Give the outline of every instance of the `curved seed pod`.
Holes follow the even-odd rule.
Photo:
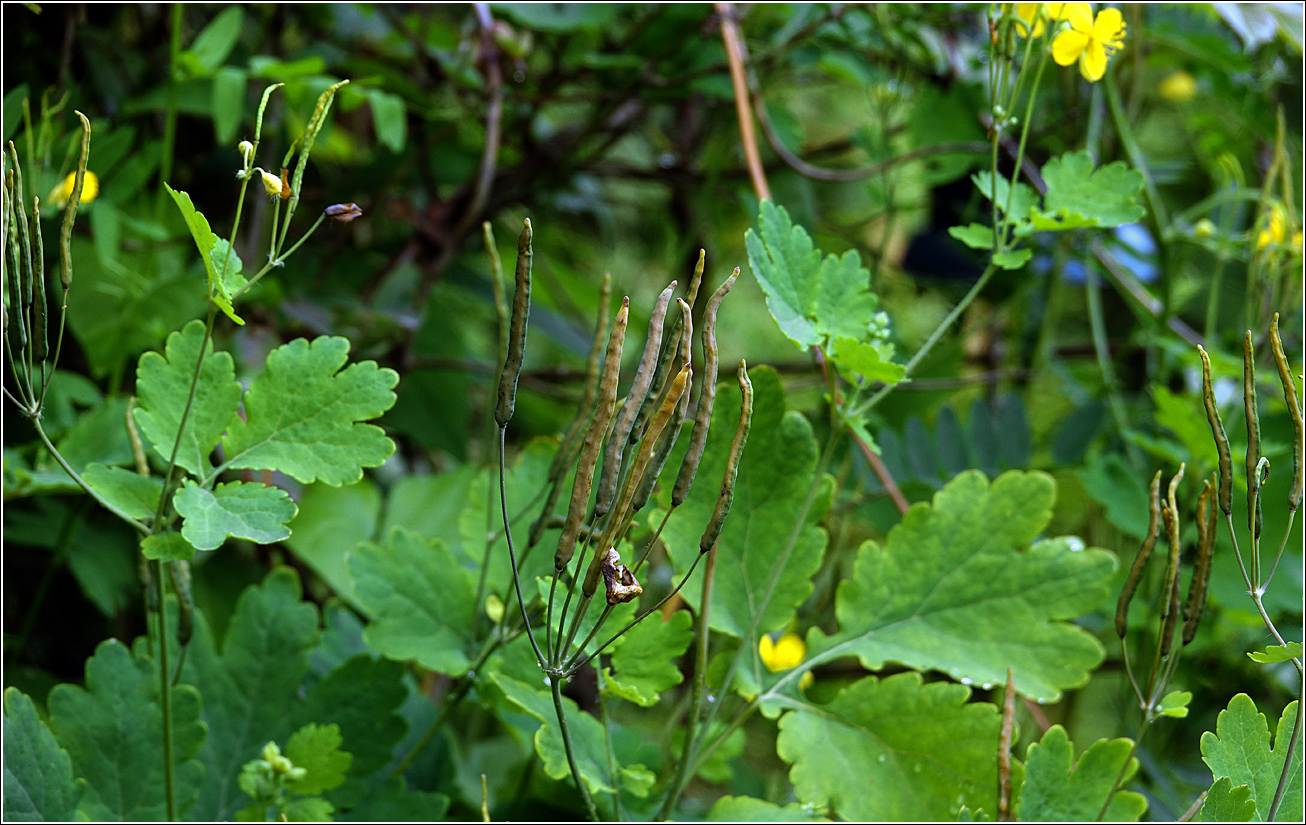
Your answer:
[[[1130,570],[1127,580],[1118,600],[1115,622],[1117,633],[1123,639],[1126,635],[1128,608],[1140,581],[1143,570],[1154,548],[1157,537],[1160,518],[1160,495],[1159,490],[1162,473],[1158,469],[1152,481],[1149,502],[1149,525],[1147,533]]]
[[[1232,469],[1231,452],[1228,439],[1217,409],[1214,396],[1210,358],[1199,344],[1198,349],[1202,361],[1203,387],[1203,399],[1209,424],[1217,447],[1219,471],[1219,484],[1217,492],[1217,498],[1220,509],[1227,516],[1231,514],[1232,506]]]
[[[1295,513],[1302,503],[1304,480],[1306,473],[1306,462],[1302,453],[1306,447],[1306,424],[1303,420],[1303,413],[1298,401],[1296,386],[1285,356],[1278,329],[1278,313],[1275,313],[1270,332],[1272,349],[1283,388],[1285,400],[1292,418],[1294,430],[1293,459],[1294,474],[1288,502],[1290,511]]]
[[[530,303],[532,248],[532,230],[529,218],[524,221],[524,228],[519,238],[516,271],[516,286],[512,312],[507,355],[500,378],[495,417],[500,427],[505,427],[513,415],[515,407],[515,396],[519,377],[524,358]]]
[[[681,366],[690,363],[689,350],[684,347],[677,349],[673,346],[679,339],[683,325],[688,320],[692,321],[692,311],[701,282],[705,260],[705,250],[700,249],[699,256],[689,286],[686,303],[691,309],[687,311],[682,311],[670,328],[670,333],[666,338],[659,352],[657,363],[649,393],[642,405],[628,439],[628,443],[633,445],[643,436],[650,418],[657,406],[654,400],[661,396],[670,377]]]
[[[638,512],[647,503],[667,461],[685,421],[691,394],[687,387],[681,396],[665,435],[654,457],[650,471],[646,473],[632,503],[632,512]]]
[[[11,212],[10,208],[9,187],[0,181],[0,268],[4,273],[3,278],[7,281],[10,268],[4,264],[9,238]],[[3,334],[7,336],[9,316],[9,303],[6,299],[0,309],[0,325],[3,329]],[[7,290],[5,296],[12,294]]]
[[[34,197],[32,225],[35,230],[33,234],[34,241],[32,253],[34,262],[33,281],[35,288],[35,297],[32,320],[33,327],[32,333],[34,356],[38,361],[45,361],[48,355],[47,326],[48,322],[47,315],[48,310],[44,268],[43,238],[39,220],[39,198]]]
[[[604,515],[610,510],[616,490],[623,451],[639,412],[650,388],[654,367],[662,337],[665,318],[671,296],[678,282],[674,281],[659,295],[650,321],[648,335],[642,357],[630,387],[624,407],[615,424],[605,454],[594,511],[595,519]]]
[[[575,479],[568,513],[555,556],[555,570],[563,571],[572,557],[591,489],[600,446],[615,406],[616,392],[628,315],[629,298],[626,297],[616,315],[609,338],[600,385],[596,410],[583,446]]]
[[[620,497],[598,543],[600,550],[613,547],[623,529],[639,486],[649,466],[654,446],[671,419],[683,396],[688,390],[692,373],[690,366],[685,365],[671,384],[666,396],[652,420],[647,435],[641,442]],[[585,597],[591,597],[597,588],[603,557],[597,552],[588,571],[582,592]]]
[[[1248,437],[1248,444],[1246,454],[1246,466],[1248,493],[1248,514],[1249,530],[1254,540],[1259,540],[1261,529],[1260,494],[1260,480],[1257,468],[1261,455],[1259,418],[1255,384],[1254,352],[1251,331],[1246,331],[1243,345],[1244,375],[1243,373],[1245,415]]]
[[[19,247],[20,277],[20,292],[14,297],[21,302],[25,312],[33,304],[33,268],[30,229],[24,205],[25,198],[22,173],[14,145],[11,140],[8,145],[13,169],[14,181],[12,193],[12,200]]]
[[[587,364],[586,380],[581,402],[576,417],[562,438],[548,475],[550,489],[540,516],[532,524],[527,543],[528,549],[538,542],[547,526],[551,524],[551,517],[560,495],[567,468],[575,461],[581,447],[580,436],[585,423],[593,416],[599,375],[600,359],[603,353],[605,342],[604,334],[607,327],[611,277],[609,273],[605,273],[600,293],[599,313],[594,341]]]
[[[8,298],[15,317],[15,325],[18,335],[19,349],[25,350],[28,341],[26,316],[22,309],[21,295],[22,291],[22,270],[18,238],[17,221],[11,214],[22,209],[16,205],[13,195],[14,185],[14,171],[9,169],[6,178],[6,186],[9,193],[8,206],[11,216],[6,236],[3,240],[9,257],[8,276]]]
[[[70,248],[71,235],[82,193],[89,152],[90,124],[86,117],[80,112],[74,112],[81,121],[83,133],[81,142],[80,155],[76,172],[73,190],[66,204],[60,238],[61,284],[65,293],[70,287],[72,279],[72,260]],[[66,293],[64,299],[64,306],[68,305]]]
[[[1178,471],[1170,482],[1166,502],[1162,509],[1162,518],[1166,533],[1169,547],[1165,581],[1162,591],[1163,598],[1166,599],[1163,612],[1161,642],[1161,656],[1166,655],[1170,649],[1179,614],[1179,566],[1181,547],[1179,535],[1178,514],[1175,493],[1184,473],[1184,465],[1182,462]]]
[[[1197,512],[1198,546],[1198,555],[1183,612],[1184,624],[1182,634],[1182,641],[1185,646],[1191,642],[1194,637],[1205,605],[1211,569],[1211,563],[1216,534],[1215,508],[1211,506],[1210,501],[1215,492],[1211,481],[1203,481],[1203,491],[1199,497]]]
[[[726,468],[715,510],[700,540],[700,552],[707,552],[714,547],[722,529],[732,503],[740,458],[750,430],[753,407],[753,393],[751,381],[747,374],[745,362],[741,360],[738,376],[742,394],[742,405],[740,422],[728,456]]]
[[[174,560],[169,563],[168,570],[179,602],[178,627],[178,640],[180,645],[184,646],[189,643],[193,634],[194,624],[194,602],[192,594],[190,569],[189,562],[182,560]]]
[[[497,324],[497,336],[499,359],[501,363],[506,361],[507,349],[507,340],[509,317],[501,262],[490,221],[484,221],[482,227],[484,240],[490,265],[494,302]]]
[[[705,376],[699,399],[689,448],[674,486],[672,497],[672,506],[677,507],[684,502],[688,494],[704,451],[710,423],[716,388],[718,364],[718,351],[715,333],[717,314],[720,304],[739,276],[740,270],[737,266],[732,273],[710,298],[704,312],[703,341]]]

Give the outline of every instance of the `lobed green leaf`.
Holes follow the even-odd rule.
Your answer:
[[[219,484],[210,492],[190,480],[174,496],[174,503],[179,514],[183,517],[182,536],[197,549],[212,550],[220,546],[228,536],[247,539],[260,544],[271,544],[291,535],[286,523],[296,514],[296,505],[283,489],[258,483],[234,482]]]
[[[6,821],[70,821],[76,818],[76,809],[86,790],[86,781],[74,777],[70,755],[60,747],[53,734],[41,720],[31,699],[16,688],[5,688],[3,699],[4,712],[3,725],[3,816]]]
[[[1075,760],[1074,749],[1062,725],[1053,725],[1043,736],[1042,741],[1029,745],[1023,780],[1015,808],[1018,820],[1024,822],[1108,821],[1137,822],[1148,808],[1146,798],[1137,793],[1121,790],[1111,796],[1119,776],[1122,784],[1137,771],[1138,761],[1131,757],[1132,743],[1129,739],[1099,740]],[[1098,818],[1109,796],[1111,800],[1104,815]],[[1129,764],[1122,777],[1121,772],[1128,758]]]
[[[1272,748],[1270,733],[1265,715],[1258,712],[1255,703],[1245,694],[1239,693],[1217,717],[1216,732],[1203,732],[1200,744],[1203,758],[1216,779],[1228,777],[1234,787],[1245,785],[1251,790],[1250,800],[1255,804],[1255,821],[1266,821],[1283,770],[1298,706],[1295,701],[1288,704],[1279,720]],[[1293,749],[1293,761],[1277,815],[1283,821],[1300,821],[1303,813],[1302,747]]]

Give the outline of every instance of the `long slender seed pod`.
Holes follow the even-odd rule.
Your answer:
[[[580,440],[584,426],[593,417],[599,378],[600,361],[605,347],[609,305],[611,277],[609,273],[605,273],[600,293],[599,311],[594,340],[587,364],[585,385],[577,415],[562,438],[548,475],[549,490],[540,517],[532,523],[527,544],[528,549],[537,544],[547,526],[559,499],[567,468],[574,463],[582,445]]]
[[[555,556],[555,570],[560,572],[565,569],[573,555],[591,490],[600,447],[615,406],[616,393],[629,308],[629,298],[625,297],[616,315],[608,342],[600,385],[596,410],[584,443],[573,487],[569,509]]]
[[[1231,452],[1228,439],[1217,409],[1214,394],[1210,358],[1199,344],[1198,349],[1202,361],[1203,387],[1203,399],[1209,424],[1217,447],[1219,471],[1219,482],[1217,498],[1220,509],[1227,516],[1231,514],[1232,506],[1232,486],[1233,482]]]
[[[753,388],[747,373],[746,362],[741,360],[738,376],[742,394],[742,402],[740,422],[728,456],[725,473],[714,512],[700,540],[700,552],[707,552],[716,544],[732,503],[737,477],[738,467],[751,425],[753,406]]]
[[[7,264],[7,248],[9,236],[10,220],[10,209],[9,188],[0,180],[0,280],[8,281],[10,269]],[[9,303],[5,302],[0,308],[0,321],[5,337],[8,333],[8,323]],[[4,296],[8,297],[11,293],[7,289]],[[9,175],[5,175],[6,181]]]
[[[1115,622],[1117,633],[1123,639],[1126,635],[1128,611],[1129,605],[1136,592],[1143,571],[1156,543],[1160,518],[1160,482],[1162,474],[1158,469],[1152,481],[1149,500],[1149,525],[1147,533],[1130,570],[1127,580],[1118,600]]]
[[[1162,509],[1162,518],[1166,532],[1169,549],[1165,581],[1162,593],[1166,600],[1163,615],[1161,641],[1161,655],[1165,656],[1170,650],[1179,614],[1179,565],[1181,549],[1176,498],[1176,491],[1184,473],[1184,466],[1182,462],[1178,471],[1172,479],[1168,489],[1166,504]]]
[[[651,497],[653,489],[661,474],[682,428],[687,415],[691,394],[688,386],[686,387],[675,410],[670,423],[654,456],[650,470],[646,472],[632,503],[632,512],[639,512]]]
[[[662,337],[666,312],[677,282],[673,280],[659,296],[650,320],[647,340],[623,409],[617,419],[605,453],[594,511],[594,518],[600,518],[609,511],[616,492],[622,455],[640,408],[650,388],[654,367]]]
[[[1214,487],[1210,481],[1203,481],[1203,491],[1198,499],[1197,518],[1198,540],[1198,555],[1183,612],[1184,624],[1182,634],[1183,645],[1188,645],[1194,637],[1205,605],[1211,569],[1211,564],[1216,534],[1215,508],[1211,506],[1211,499],[1214,494]]]
[[[13,195],[19,246],[21,270],[21,290],[18,296],[25,311],[33,304],[33,267],[29,225],[24,205],[25,199],[22,174],[14,144],[11,140],[8,145],[14,172],[14,184]]]
[[[704,359],[704,379],[698,402],[690,444],[673,489],[672,506],[677,508],[687,497],[703,454],[709,429],[716,388],[718,365],[718,350],[715,332],[719,306],[739,276],[740,270],[737,266],[709,300],[704,313],[703,339]]]
[[[597,588],[607,550],[614,547],[620,534],[623,530],[640,483],[648,468],[656,442],[669,423],[690,383],[693,369],[686,364],[673,381],[663,401],[651,422],[645,438],[641,441],[625,485],[602,535],[582,589],[583,596],[590,598]]]
[[[1285,398],[1294,427],[1293,462],[1294,474],[1288,502],[1290,511],[1295,513],[1302,503],[1306,460],[1303,455],[1306,445],[1306,424],[1303,420],[1303,413],[1298,400],[1295,381],[1292,376],[1283,348],[1278,329],[1278,313],[1275,313],[1270,332],[1271,343]]]
[[[169,563],[168,569],[179,603],[178,630],[178,640],[180,645],[184,646],[189,643],[193,634],[194,624],[194,602],[192,593],[190,567],[188,561],[180,560],[174,560]]]
[[[18,335],[19,349],[25,350],[28,341],[26,316],[22,309],[22,271],[16,218],[11,217],[6,237],[4,241],[9,258],[8,276],[9,288],[9,301],[15,317],[15,325]],[[12,212],[20,211],[21,207],[17,206],[13,194],[13,185],[14,177],[13,170],[9,170],[5,180],[10,194],[8,206]]]
[[[34,243],[32,252],[34,264],[33,279],[35,290],[35,297],[32,320],[33,326],[32,333],[34,358],[44,363],[49,353],[47,336],[48,314],[47,297],[44,270],[44,262],[43,239],[40,225],[39,198],[34,197],[32,222]]]
[[[61,285],[65,292],[63,306],[67,307],[67,293],[72,283],[72,259],[70,245],[72,231],[83,190],[86,168],[89,154],[90,126],[89,120],[80,112],[75,112],[81,121],[83,131],[79,159],[75,177],[73,190],[66,204],[60,238]]]
[[[628,443],[633,445],[643,436],[650,417],[657,408],[656,400],[661,396],[669,379],[680,367],[690,362],[688,350],[674,346],[680,340],[681,330],[686,321],[692,321],[692,311],[701,282],[705,261],[705,250],[700,249],[699,256],[690,281],[686,302],[691,311],[682,311],[671,326],[660,349],[649,394],[645,398],[628,439]]]
[[[506,361],[509,316],[501,262],[490,221],[484,221],[482,227],[484,240],[490,264],[491,279],[497,324],[497,348],[500,363]]]
[[[529,218],[526,218],[518,245],[518,254],[515,277],[516,283],[511,320],[507,356],[500,378],[495,418],[501,428],[505,427],[514,414],[516,391],[524,356],[530,307],[532,248],[532,230]]]
[[[1261,456],[1259,418],[1255,382],[1254,352],[1251,332],[1247,331],[1244,338],[1243,349],[1244,370],[1243,379],[1244,399],[1248,444],[1246,454],[1246,466],[1248,493],[1248,515],[1249,529],[1254,541],[1259,539],[1261,531],[1260,482],[1257,471],[1257,465]]]

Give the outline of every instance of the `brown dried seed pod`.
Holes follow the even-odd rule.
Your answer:
[[[1290,511],[1294,512],[1300,507],[1303,498],[1304,476],[1306,476],[1306,462],[1302,453],[1306,448],[1306,424],[1303,420],[1303,413],[1298,400],[1295,381],[1292,376],[1283,348],[1278,329],[1278,313],[1275,313],[1270,332],[1272,349],[1283,388],[1285,398],[1293,423],[1294,431],[1293,460],[1294,474],[1288,502]]]
[[[705,372],[689,448],[673,488],[672,506],[677,507],[684,502],[689,492],[704,450],[710,423],[716,388],[718,364],[718,350],[715,332],[719,306],[739,276],[740,270],[737,266],[709,300],[704,315],[703,340]]]
[[[1248,516],[1249,530],[1254,540],[1259,540],[1261,529],[1260,480],[1257,468],[1261,455],[1259,418],[1255,384],[1255,374],[1254,353],[1251,332],[1246,331],[1243,346],[1244,372],[1243,377],[1245,414],[1248,437],[1248,444],[1246,454],[1246,465],[1248,493]]]
[[[1158,469],[1152,481],[1149,500],[1149,525],[1147,533],[1130,570],[1127,580],[1118,600],[1115,622],[1117,633],[1123,639],[1126,635],[1128,611],[1129,605],[1138,587],[1142,573],[1153,550],[1157,538],[1160,518],[1160,495],[1159,490],[1162,473]]]
[[[574,552],[591,489],[600,446],[608,427],[614,408],[629,307],[629,298],[625,297],[616,315],[608,342],[598,394],[597,407],[584,443],[572,491],[572,496],[555,557],[555,570],[560,571],[566,568]]]
[[[623,408],[617,419],[605,453],[594,511],[594,518],[600,518],[609,511],[616,492],[622,456],[626,443],[651,384],[654,367],[662,337],[666,312],[677,282],[673,280],[659,296],[650,320],[648,335],[642,357],[634,377]]]
[[[1230,445],[1216,406],[1214,394],[1210,358],[1199,344],[1198,349],[1202,361],[1203,385],[1203,399],[1209,424],[1216,444],[1218,456],[1219,480],[1217,498],[1220,509],[1227,516],[1231,514],[1232,506],[1232,465]]]
[[[644,434],[650,417],[656,408],[656,399],[661,396],[669,379],[682,365],[690,363],[688,349],[682,345],[679,349],[675,348],[685,323],[689,321],[692,327],[692,310],[701,281],[705,259],[705,250],[700,250],[698,260],[691,278],[686,302],[690,309],[682,311],[671,326],[660,350],[654,376],[647,395],[628,438],[628,444],[635,444]]]
[[[516,269],[516,283],[508,345],[508,353],[500,378],[495,417],[500,427],[506,427],[515,410],[515,395],[524,356],[530,307],[532,248],[532,230],[529,218],[524,221],[524,227],[519,239]]]
[[[654,457],[650,470],[646,472],[632,503],[632,512],[638,512],[650,499],[654,487],[663,470],[680,432],[686,417],[691,393],[687,389],[683,393]]]
[[[700,552],[707,552],[716,544],[732,503],[736,483],[739,464],[750,429],[753,409],[753,388],[746,370],[746,363],[741,360],[738,376],[742,394],[742,401],[740,422],[729,452],[725,473],[714,512],[700,540]]]

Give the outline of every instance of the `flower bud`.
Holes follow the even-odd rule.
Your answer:
[[[244,164],[248,165],[251,160],[254,148],[252,143],[248,141],[241,141],[238,145],[238,150],[241,154]]]
[[[265,171],[261,171],[261,177],[264,189],[269,196],[278,197],[282,194],[282,183],[280,178],[272,174]]]
[[[342,203],[329,206],[324,211],[325,216],[343,223],[347,223],[362,215],[362,210],[355,203]]]
[[[1210,238],[1215,235],[1217,230],[1215,225],[1210,219],[1200,219],[1194,226],[1193,234],[1195,238],[1202,239]]]

